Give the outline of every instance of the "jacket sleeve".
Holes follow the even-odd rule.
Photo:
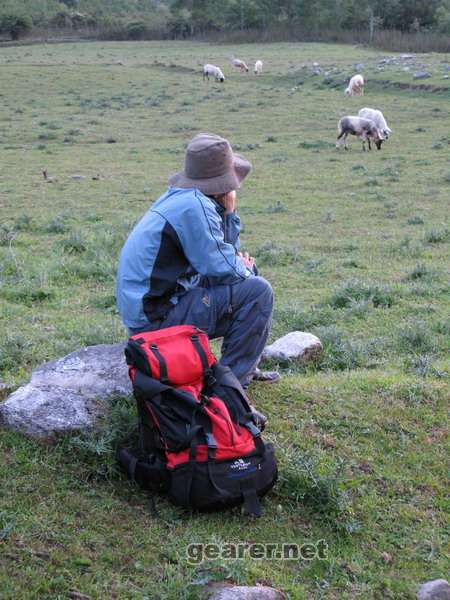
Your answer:
[[[237,252],[240,248],[240,242],[239,237],[241,225],[239,216],[235,213],[232,213],[225,216],[225,240],[229,243],[233,245]]]
[[[230,243],[225,242],[221,219],[211,202],[201,196],[195,195],[194,202],[185,208],[172,225],[175,229],[187,258],[197,272],[206,277],[211,278],[223,284],[231,284],[249,277],[252,273],[237,254],[234,246]]]

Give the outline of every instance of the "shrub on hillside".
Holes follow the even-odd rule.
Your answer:
[[[32,29],[32,21],[30,17],[26,15],[12,14],[4,14],[0,16],[0,33],[6,33],[10,35],[12,40],[17,40],[22,37]]]

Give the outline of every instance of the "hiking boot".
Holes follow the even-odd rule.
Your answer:
[[[264,430],[268,420],[266,416],[255,408],[252,404],[249,404],[252,414],[253,420],[256,426],[262,431]]]
[[[268,383],[277,383],[281,378],[281,374],[277,371],[263,371],[256,367],[253,377],[253,381],[258,381]]]

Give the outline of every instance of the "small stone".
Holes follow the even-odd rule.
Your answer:
[[[265,348],[263,352],[263,358],[274,360],[291,360],[303,364],[317,358],[322,353],[322,345],[319,339],[315,335],[306,332],[294,331],[280,338],[270,345]]]
[[[278,591],[267,586],[235,586],[227,584],[211,584],[207,589],[207,600],[282,600],[284,596]]]
[[[429,72],[425,71],[419,71],[413,74],[413,78],[414,80],[419,79],[423,79],[431,77],[431,75]]]
[[[450,600],[450,584],[446,580],[442,579],[437,580],[429,581],[419,587],[418,594],[418,600]]]
[[[82,180],[86,178],[84,175],[76,174],[74,175],[72,175],[71,178],[73,180],[78,181]]]
[[[384,563],[387,564],[391,563],[392,561],[392,555],[387,552],[382,552],[381,554],[381,558]]]

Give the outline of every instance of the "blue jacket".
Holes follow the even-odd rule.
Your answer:
[[[117,277],[116,295],[118,308],[125,325],[130,328],[145,327],[149,321],[162,318],[185,290],[200,283],[206,287],[218,284],[233,284],[253,274],[237,254],[239,243],[240,219],[236,214],[226,215],[223,207],[196,189],[169,188],[152,206],[132,230],[121,252]]]

